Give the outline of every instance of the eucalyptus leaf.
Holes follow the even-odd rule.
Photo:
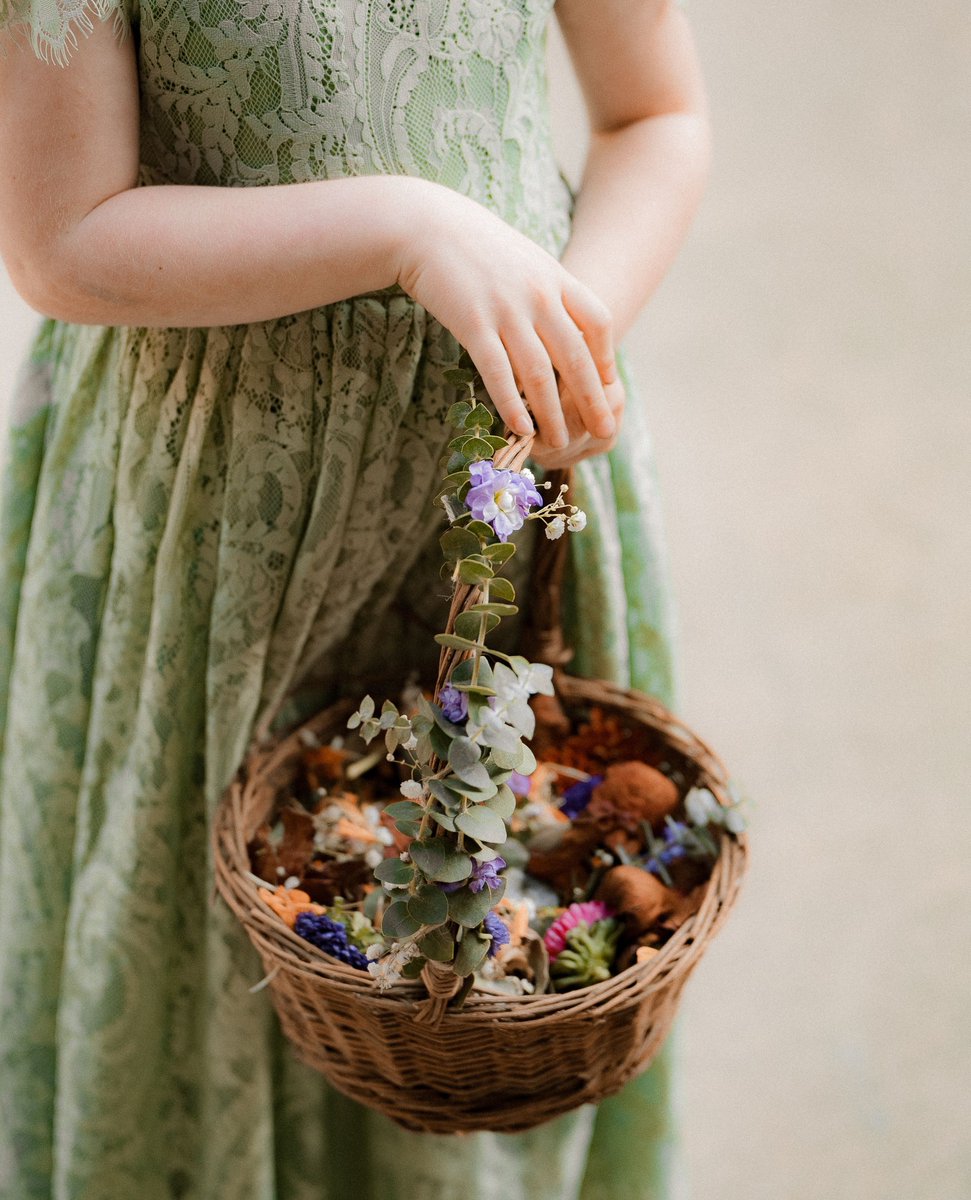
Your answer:
[[[413,801],[407,800],[400,800],[387,805],[384,810],[393,820],[403,819],[409,821],[421,819],[424,814],[423,806]]]
[[[463,734],[453,740],[449,751],[448,760],[449,764],[456,773],[461,774],[463,769],[478,764],[482,756],[482,750],[479,745]]]
[[[474,666],[474,659],[465,659],[454,667],[451,674],[450,681],[453,685],[457,685],[461,683],[469,683],[472,677]]]
[[[422,953],[427,959],[438,962],[451,962],[455,954],[455,944],[453,935],[442,925],[423,936],[418,943]]]
[[[451,789],[441,780],[431,780],[428,785],[430,793],[446,808],[450,810],[456,810],[460,807],[461,801],[460,795]]]
[[[448,813],[435,810],[431,811],[431,818],[441,827],[451,832],[455,832],[456,828],[453,816]]]
[[[415,874],[414,866],[396,857],[382,860],[374,870],[375,877],[382,883],[400,886],[405,886],[411,883]]]
[[[466,528],[481,540],[484,539],[492,540],[495,536],[492,527],[485,522],[474,519],[467,524]]]
[[[474,641],[449,634],[436,634],[434,640],[439,644],[448,648],[475,651],[479,649],[478,644]]]
[[[463,977],[473,974],[484,960],[491,945],[491,937],[482,935],[477,931],[469,931],[458,945],[453,965],[456,974]]]
[[[515,750],[506,750],[494,746],[490,751],[490,759],[497,766],[504,770],[519,770],[523,757],[524,744],[520,744]]]
[[[501,565],[513,557],[516,552],[516,547],[514,543],[510,542],[502,543],[498,542],[485,547],[482,552],[488,559],[497,565]]]
[[[480,804],[456,814],[455,823],[459,830],[481,842],[500,845],[507,841],[507,828],[501,816],[485,804]]]
[[[530,747],[524,743],[522,756],[520,760],[520,765],[516,769],[521,773],[528,776],[533,774],[537,768],[537,761]]]
[[[409,852],[413,861],[429,880],[443,882],[460,882],[470,876],[472,871],[472,862],[469,855],[458,850],[450,841],[443,838],[434,838],[426,841],[416,841],[411,845]]]
[[[443,760],[447,759],[448,754],[451,743],[451,736],[437,724],[430,732],[429,738],[436,755]]]
[[[485,602],[481,602],[471,606],[466,610],[467,614],[486,614],[493,615],[497,618],[512,616],[516,614],[519,610],[516,605],[489,600]]]
[[[460,386],[474,383],[475,376],[472,370],[461,367],[453,367],[446,370],[443,374],[445,380],[456,386]],[[464,420],[472,410],[472,406],[466,401],[458,401],[451,406],[447,418],[450,424],[456,424]]]
[[[457,491],[466,483],[470,482],[470,475],[467,467],[457,467],[449,474],[444,477],[442,490],[446,492]],[[464,455],[459,457],[464,459]]]
[[[408,902],[404,900],[396,900],[385,911],[382,922],[382,933],[391,938],[405,938],[417,933],[423,923],[411,916],[408,910]]]
[[[491,632],[500,622],[499,616],[489,613],[485,614],[484,632],[482,617],[478,614],[470,611],[458,614],[454,623],[455,632],[460,636],[478,641],[481,634]]]
[[[515,811],[517,802],[515,794],[507,786],[502,785],[495,796],[484,802],[484,806],[493,812],[505,822],[509,821]]]
[[[481,803],[495,795],[498,788],[485,772],[488,779],[488,786],[480,789],[454,775],[448,777],[442,781],[449,790],[469,800],[473,803]]]
[[[505,577],[497,576],[490,582],[489,592],[491,601],[492,597],[500,601],[514,602],[516,595],[515,589],[511,581]],[[500,543],[499,546],[507,545],[511,545],[511,543]]]
[[[483,440],[488,441],[494,450],[504,449],[508,444],[507,439],[501,437],[497,435],[483,435]]]
[[[449,910],[448,899],[445,893],[433,884],[426,884],[407,900],[407,906],[408,914],[422,925],[432,926],[441,924],[448,918]]]
[[[465,786],[483,795],[488,795],[495,786],[485,766],[481,762],[455,773]]]
[[[408,820],[398,819],[395,824],[397,829],[406,837],[416,837],[420,834],[421,823],[416,820]]]
[[[493,448],[484,438],[477,436],[472,436],[467,439],[461,449],[464,454],[470,458],[475,459],[486,459],[491,458],[493,452]]]
[[[480,549],[479,539],[464,526],[456,526],[447,530],[440,538],[440,545],[447,560],[454,561],[469,555],[478,553]]]
[[[503,879],[499,888],[493,889],[485,887],[476,893],[466,887],[447,896],[449,919],[472,930],[480,925],[485,917],[502,898],[505,891],[505,883]]]
[[[359,711],[362,717],[366,719],[374,715],[375,708],[375,704],[373,699],[370,695],[366,695],[359,706]]]
[[[458,562],[458,572],[460,581],[467,584],[480,584],[493,577],[493,568],[486,563],[477,561],[471,558],[464,558]]]
[[[468,416],[465,423],[467,428],[477,427],[486,430],[491,429],[494,423],[494,417],[491,411],[481,403],[477,403]]]

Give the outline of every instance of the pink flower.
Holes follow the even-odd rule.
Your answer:
[[[586,901],[572,904],[554,921],[545,933],[544,941],[552,963],[566,947],[566,937],[570,930],[581,924],[592,926],[615,915],[614,911],[601,901]]]

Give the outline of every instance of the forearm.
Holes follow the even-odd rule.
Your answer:
[[[681,246],[702,195],[707,175],[709,156],[709,134],[706,116],[698,113],[667,113],[632,122],[618,129],[593,134],[575,209],[571,238],[562,259],[563,265],[591,288],[603,300],[613,315],[616,340],[621,340],[658,286]]]
[[[29,301],[50,315],[78,323],[147,326],[208,326],[254,322],[301,311],[396,283],[399,251],[411,220],[434,185],[401,177],[367,177],[278,186],[239,188],[156,186],[127,189],[103,201],[55,238],[26,292]]]

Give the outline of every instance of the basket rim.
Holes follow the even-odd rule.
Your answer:
[[[241,811],[244,789],[253,789],[282,768],[305,747],[307,733],[329,724],[354,707],[345,697],[321,710],[270,744],[251,748],[216,808],[212,833],[217,889],[249,934],[264,960],[274,960],[266,979],[283,969],[356,996],[375,1010],[400,1013],[407,1003],[416,1006],[427,998],[421,982],[402,981],[380,992],[369,973],[345,965],[298,936],[269,907],[258,893],[274,887],[251,873]],[[633,964],[607,980],[571,991],[521,995],[489,993],[472,989],[460,1010],[447,1010],[448,1021],[535,1020],[553,1014],[578,1014],[631,1000],[638,1003],[673,977],[689,974],[732,908],[748,865],[748,838],[745,832],[735,835],[719,829],[720,852],[705,886],[702,904],[646,962]],[[724,764],[711,748],[656,698],[610,681],[593,680],[557,671],[557,692],[567,700],[581,700],[622,709],[664,735],[673,748],[699,765],[700,785],[709,787],[721,804],[726,802],[731,781]]]

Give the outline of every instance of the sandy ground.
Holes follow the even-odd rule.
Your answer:
[[[971,24],[958,0],[895,8],[869,0],[801,6],[692,0],[691,13],[709,75],[719,150],[710,194],[685,253],[629,342],[656,433],[682,626],[683,714],[724,756],[752,801],[754,864],[741,904],[689,986],[683,1024],[685,1147],[693,1200],[971,1200],[971,797],[968,786],[971,743],[971,541],[967,518],[971,489],[971,237],[967,131]],[[0,396],[6,396],[34,319],[0,281]],[[556,109],[566,163],[578,158],[580,109],[554,46]]]

